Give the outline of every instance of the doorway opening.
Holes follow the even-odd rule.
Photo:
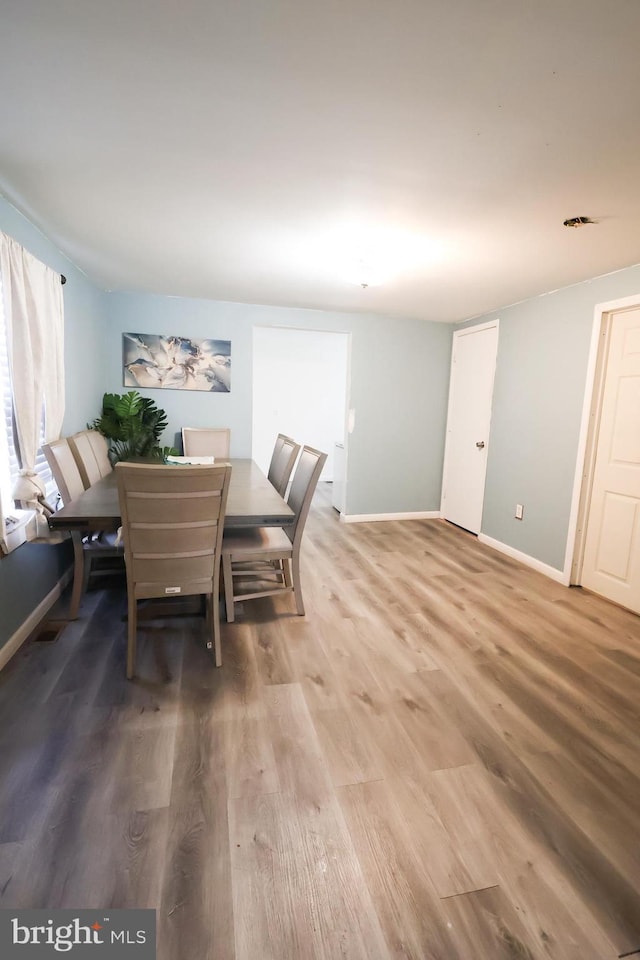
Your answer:
[[[252,457],[263,471],[267,472],[275,438],[279,432],[292,437],[298,442],[317,448],[329,454],[320,480],[331,482],[342,491],[346,483],[347,422],[350,333],[275,327],[255,327],[253,339],[253,384]],[[344,513],[344,502],[337,507]]]

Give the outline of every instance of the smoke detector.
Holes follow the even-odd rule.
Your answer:
[[[563,221],[563,226],[568,227],[577,228],[589,224],[595,224],[598,222],[587,216],[579,216],[577,217],[569,218]]]

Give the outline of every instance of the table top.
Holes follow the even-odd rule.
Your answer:
[[[294,513],[281,496],[277,492],[253,460],[232,458],[227,461],[232,467],[225,519],[225,528],[248,526],[283,526],[293,523]],[[120,512],[115,471],[93,484],[73,501],[55,513],[48,521],[52,529],[78,530],[115,530],[120,524]],[[184,469],[176,465],[175,469]]]

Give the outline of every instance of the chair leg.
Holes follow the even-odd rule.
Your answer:
[[[296,603],[297,614],[304,617],[305,613],[300,578],[300,570],[299,557],[294,551],[294,554],[290,561],[291,567],[291,574],[293,582],[293,587]]]
[[[232,565],[232,559],[230,554],[223,554],[222,558],[223,580],[225,603],[225,611],[226,621],[230,623],[234,622],[234,595]]]
[[[137,601],[132,591],[129,591],[128,598],[128,638],[127,661],[127,679],[132,679],[135,674],[136,646],[137,632]]]

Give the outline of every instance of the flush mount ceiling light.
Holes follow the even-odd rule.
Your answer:
[[[568,227],[577,228],[589,224],[595,224],[598,222],[587,216],[579,216],[577,217],[569,218],[563,221],[563,226]]]
[[[356,254],[347,260],[351,259],[351,264],[347,263],[345,274],[348,281],[358,285],[365,289],[370,286],[377,286],[390,279],[392,272],[391,265],[385,262],[381,255],[375,256],[370,253],[360,255]]]
[[[438,260],[442,254],[442,244],[410,231],[400,229],[350,223],[337,230],[331,241],[332,259],[337,270],[347,282],[353,283],[365,289],[392,281],[400,276]]]

